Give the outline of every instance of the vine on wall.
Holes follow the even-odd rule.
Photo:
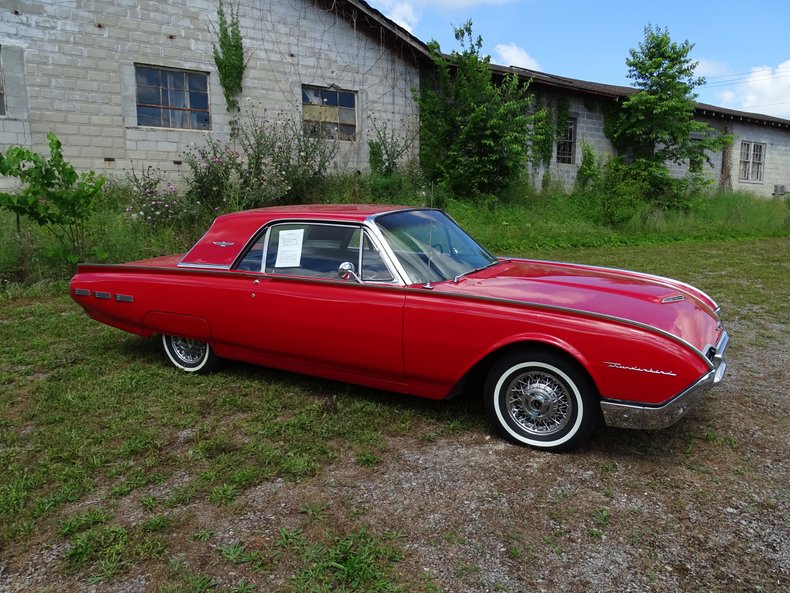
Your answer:
[[[239,105],[235,98],[242,91],[242,82],[246,66],[244,54],[243,41],[240,31],[238,14],[239,10],[238,4],[234,7],[230,2],[229,19],[225,12],[222,0],[220,0],[217,9],[218,24],[215,30],[219,43],[213,45],[213,55],[226,102],[228,111],[239,111]]]
[[[556,143],[564,136],[570,116],[570,107],[569,100],[564,97],[558,97],[553,102],[550,98],[543,104],[538,104],[537,115],[532,131],[532,152],[534,165],[542,164],[545,170],[549,168]]]

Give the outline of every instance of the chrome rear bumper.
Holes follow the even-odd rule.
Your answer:
[[[727,366],[723,356],[729,342],[729,336],[725,330],[721,336],[715,348],[715,352],[711,358],[713,368],[696,382],[688,388],[664,404],[657,406],[644,405],[605,400],[600,403],[606,424],[613,427],[644,429],[660,429],[665,428],[673,424],[686,414],[691,407],[699,400],[706,391],[723,379]]]

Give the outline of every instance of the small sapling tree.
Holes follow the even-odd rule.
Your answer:
[[[4,155],[0,152],[0,175],[17,178],[22,186],[16,193],[0,192],[0,207],[25,217],[50,231],[59,242],[67,260],[72,263],[80,261],[87,251],[85,223],[92,210],[95,201],[106,179],[92,171],[79,173],[63,158],[61,141],[51,132],[47,136],[51,157],[46,158],[24,147],[11,146]]]

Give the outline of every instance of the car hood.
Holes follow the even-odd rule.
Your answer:
[[[613,318],[652,327],[671,334],[704,352],[717,342],[721,329],[716,311],[716,303],[704,293],[691,286],[671,279],[634,272],[571,264],[512,259],[503,260],[486,269],[461,278],[456,282],[451,281],[435,285],[435,290],[485,298],[501,299],[539,306]]]

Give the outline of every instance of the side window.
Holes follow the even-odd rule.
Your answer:
[[[354,233],[351,242],[352,249],[355,253],[355,259],[351,260],[358,272],[359,277],[364,281],[377,282],[394,282],[394,276],[385,263],[379,251],[371,239],[367,232],[357,229]]]
[[[237,270],[244,271],[263,272],[262,261],[266,236],[266,235],[264,232],[245,255],[241,261],[236,267]]]
[[[332,279],[339,279],[338,269],[343,262],[352,263],[363,281],[380,282],[391,282],[395,279],[368,234],[357,227],[351,226],[314,223],[286,223],[275,225],[252,246],[235,269],[247,271],[259,271],[275,275],[286,275]]]

